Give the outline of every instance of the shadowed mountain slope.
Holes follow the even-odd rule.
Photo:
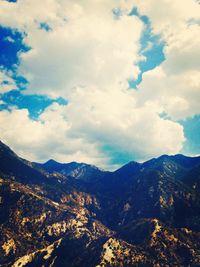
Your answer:
[[[0,141],[0,266],[28,266],[76,267],[111,266],[200,266],[200,260],[200,176],[200,157],[193,158],[180,155],[170,156],[164,155],[158,158],[143,163],[131,162],[113,172],[106,172],[88,164],[74,162],[70,163],[61,163],[51,160],[43,164],[30,162],[19,157],[7,146]]]

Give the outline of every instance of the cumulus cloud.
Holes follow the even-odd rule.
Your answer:
[[[194,21],[198,21],[199,19],[200,7],[197,1],[191,0],[185,0],[183,4],[178,0],[163,0],[159,1],[151,0],[146,1],[136,0],[135,4],[138,8],[141,13],[148,16],[151,21],[153,31],[157,34],[161,34],[168,43],[176,37],[178,33],[183,33],[185,27],[191,19]]]
[[[138,160],[142,160],[165,153],[172,154],[179,152],[182,148],[185,140],[184,131],[178,120],[199,113],[199,66],[198,62],[199,54],[199,42],[198,38],[199,26],[197,22],[200,13],[198,4],[191,0],[187,0],[180,4],[180,0],[144,1],[139,0],[83,1],[48,0],[42,1],[21,0],[16,3],[0,2],[0,23],[26,32],[25,41],[32,49],[25,53],[20,53],[20,60],[19,73],[25,76],[29,83],[26,93],[39,93],[55,96],[62,96],[68,99],[68,105],[64,106],[54,104],[45,110],[36,121],[31,120],[27,110],[20,110],[4,111],[0,113],[0,120],[1,138],[15,149],[21,156],[34,160],[45,160],[51,157],[61,161],[77,160],[95,164],[107,168],[115,156],[112,152],[127,154]],[[128,79],[137,79],[140,71],[136,63],[141,59],[140,50],[140,39],[145,24],[136,16],[127,16],[135,5],[141,14],[148,16],[151,22],[153,32],[161,35],[166,44],[164,51],[166,60],[158,67],[143,74],[143,80],[139,86],[137,91],[128,89]],[[46,23],[49,30],[45,31],[40,29],[40,23]],[[167,118],[162,118],[161,113],[168,114]],[[104,150],[109,146],[110,151]]]
[[[106,166],[106,157],[99,152],[96,144],[89,143],[81,138],[74,138],[69,136],[70,124],[65,119],[63,115],[63,108],[57,104],[53,104],[50,108],[45,111],[37,121],[34,121],[29,118],[28,110],[24,109],[13,109],[11,112],[7,111],[2,111],[0,114],[0,128],[2,141],[8,144],[22,157],[27,158],[33,161],[44,161],[50,158],[51,155],[60,162],[69,162],[75,160],[79,162],[86,162],[100,165],[101,166]]]
[[[178,0],[172,1],[164,1],[164,0],[157,3],[151,1],[139,4],[140,10],[149,16],[151,20],[153,29],[156,33],[160,33],[165,41],[166,45],[164,51],[166,60],[158,67],[144,74],[142,83],[139,86],[139,91],[138,96],[142,105],[146,101],[158,102],[171,119],[176,120],[185,119],[200,113],[199,103],[200,95],[200,66],[198,60],[200,56],[200,41],[198,37],[200,30],[200,25],[194,22],[200,18],[200,7],[197,2],[188,0],[181,4]],[[155,4],[158,4],[157,8],[160,12],[155,12]],[[189,23],[192,19],[193,23]]]
[[[148,72],[143,75],[143,82],[140,84],[138,93],[139,105],[143,105],[144,101],[148,101],[157,102],[163,108],[163,112],[167,113],[173,120],[178,120],[187,118],[199,113],[200,113],[199,103],[200,95],[200,78],[199,80],[200,75],[199,71],[189,71],[178,74],[167,74],[164,70],[162,65],[153,70]],[[148,89],[151,88],[151,90]]]
[[[9,144],[19,152],[21,156],[27,157],[32,160],[46,160],[51,155],[58,160],[65,161],[82,161],[99,165],[101,167],[110,168],[109,163],[114,155],[111,153],[105,153],[103,149],[106,146],[110,146],[111,150],[124,152],[133,156],[136,154],[138,159],[143,160],[149,157],[156,156],[165,153],[173,154],[181,149],[184,139],[183,128],[177,123],[160,118],[159,113],[161,110],[157,105],[147,104],[140,108],[135,107],[134,92],[125,90],[103,90],[79,88],[71,95],[69,105],[60,107],[57,103],[51,106],[35,121],[30,120],[28,116],[27,110],[14,110],[10,112],[5,111],[0,113],[0,121],[1,137]]]
[[[139,58],[137,52],[139,45],[139,41],[142,25],[138,19],[126,16],[118,20],[114,20],[111,13],[110,20],[104,20],[93,15],[81,18],[70,23],[66,22],[66,25],[54,31],[49,32],[44,35],[41,31],[37,33],[34,42],[35,47],[27,53],[21,55],[21,64],[20,69],[21,73],[27,77],[30,83],[29,91],[38,92],[38,87],[40,92],[44,93],[61,95],[65,97],[77,86],[81,86],[85,87],[97,85],[103,87],[114,86],[120,82],[124,82],[130,79],[137,78],[138,73],[138,69],[134,64]],[[133,28],[133,33],[131,36],[127,30]]]
[[[71,121],[72,129],[74,134],[81,133],[89,140],[94,142],[96,138],[102,142],[100,143],[113,146],[117,151],[124,150],[129,153],[134,152],[139,157],[144,157],[144,155],[153,156],[161,154],[165,151],[169,153],[175,153],[176,151],[181,149],[183,140],[184,140],[182,128],[181,126],[173,122],[161,119],[159,115],[162,111],[159,106],[153,103],[147,103],[141,107],[137,108],[136,101],[135,92],[124,89],[119,89],[99,90],[91,88],[87,90],[79,89],[69,98],[70,103],[66,112],[73,121]]]
[[[138,76],[139,70],[136,64],[139,59],[138,51],[140,46],[140,38],[143,27],[143,23],[136,17],[128,16],[126,11],[123,16],[116,17],[113,13],[113,8],[123,8],[123,1],[109,1],[109,5],[106,1],[76,1],[74,4],[67,1],[39,1],[23,0],[18,3],[13,5],[6,3],[1,4],[0,18],[0,22],[13,27],[13,26],[28,33],[25,39],[26,44],[32,48],[29,52],[21,54],[21,61],[19,72],[27,78],[29,82],[28,92],[43,93],[52,95],[67,96],[75,86],[113,86],[120,82],[125,82]],[[47,23],[52,30],[45,32],[38,26],[41,21]],[[9,21],[6,12],[10,13],[14,19],[16,23]]]

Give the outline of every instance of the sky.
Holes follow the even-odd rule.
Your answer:
[[[112,170],[132,160],[141,162],[165,154],[171,155],[180,153],[192,156],[200,154],[200,44],[200,0],[194,0],[87,0],[16,0],[0,0],[0,139],[14,150],[18,155],[31,161],[44,162],[51,158],[61,162],[77,161],[92,164],[104,169]]]

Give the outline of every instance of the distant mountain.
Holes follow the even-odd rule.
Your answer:
[[[155,159],[155,158],[148,161],[142,164],[144,169],[152,169],[160,171],[171,176],[178,176],[179,178],[185,175],[186,172],[191,169],[200,164],[200,157],[187,157],[183,155],[180,154],[172,156],[164,155],[163,155]]]
[[[96,177],[100,177],[104,175],[105,171],[101,170],[95,166],[83,163],[72,162],[70,163],[63,163],[55,162],[57,161],[50,159],[52,160],[49,160],[45,163],[44,164],[40,164],[36,163],[36,166],[44,170],[49,173],[59,173],[65,176],[69,176],[79,180],[82,180],[86,182],[97,179],[96,178]]]
[[[187,157],[183,155],[170,156],[166,155],[153,159],[143,163],[131,162],[112,172],[105,172],[92,165],[74,162],[68,163],[61,163],[51,160],[43,164],[30,162],[19,157],[7,146],[0,141],[0,266],[4,267],[11,266],[15,267],[26,266],[64,267],[137,266],[200,266],[200,157]]]

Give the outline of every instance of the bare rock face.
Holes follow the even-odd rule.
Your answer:
[[[200,197],[200,157],[190,158],[182,155],[170,156],[165,155],[141,164],[134,162],[129,163],[113,173],[102,171],[94,166],[82,163],[75,163],[61,164],[52,160],[44,164],[32,163],[20,158],[4,144],[0,142],[0,266],[4,267],[41,266],[61,267],[126,266],[200,266]]]

